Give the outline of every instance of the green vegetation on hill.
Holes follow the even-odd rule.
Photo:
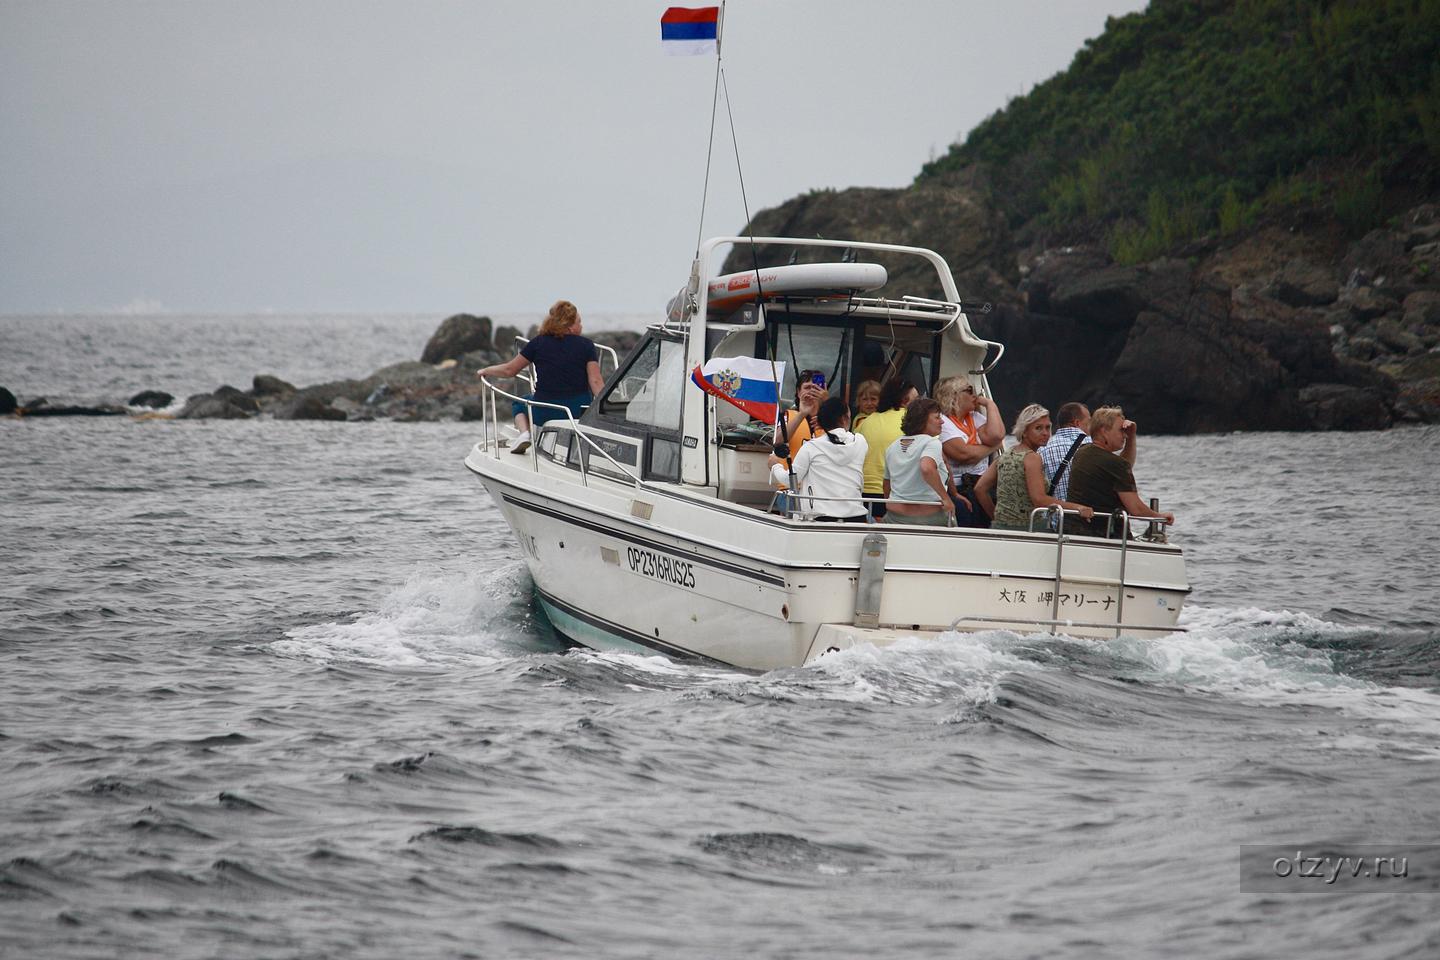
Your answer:
[[[990,168],[997,193],[1016,225],[1034,219],[1063,234],[1104,237],[1122,263],[1148,259],[1193,236],[1238,230],[1270,211],[1296,206],[1326,208],[1342,225],[1357,234],[1381,220],[1387,190],[1431,191],[1440,179],[1440,0],[1153,0],[1145,12],[1109,19],[1105,32],[1078,52],[1069,68],[985,120],[964,141],[922,170],[919,181],[979,162]]]

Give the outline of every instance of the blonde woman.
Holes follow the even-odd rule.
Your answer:
[[[477,371],[477,376],[513,378],[533,362],[536,370],[536,390],[525,399],[565,406],[577,417],[601,390],[604,381],[600,373],[597,350],[593,342],[582,335],[582,321],[576,305],[567,300],[559,300],[550,309],[537,336],[529,341],[513,359],[505,363],[492,365]],[[523,453],[530,446],[531,436],[526,403],[513,400],[512,407],[516,428],[520,433],[511,449],[511,453]],[[564,417],[563,413],[550,407],[536,407],[534,411],[535,426]]]
[[[851,429],[858,429],[864,419],[878,410],[881,387],[880,382],[873,380],[864,380],[856,387],[855,400],[856,413]]]
[[[1052,429],[1049,411],[1039,404],[1029,404],[1017,417],[1012,432],[1018,443],[989,466],[973,488],[983,510],[993,517],[991,529],[1010,530],[1029,530],[1031,510],[1057,504],[1066,509],[1079,511],[1084,521],[1089,521],[1094,513],[1090,507],[1054,498],[1046,492],[1047,484],[1043,462],[1038,451],[1049,441]]]
[[[955,486],[960,494],[968,497],[987,468],[990,455],[999,449],[1004,439],[1004,423],[1000,410],[991,398],[982,396],[965,376],[953,376],[941,380],[936,386],[934,397],[945,415],[940,438]],[[957,514],[957,521],[963,526],[985,527],[988,521],[981,512]]]

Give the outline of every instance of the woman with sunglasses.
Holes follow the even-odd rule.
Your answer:
[[[979,395],[966,376],[954,376],[943,379],[937,384],[934,395],[944,414],[940,439],[955,486],[959,494],[973,501],[973,488],[987,468],[990,455],[1001,447],[1005,433],[1003,418],[998,407],[991,398]],[[957,521],[961,526],[984,527],[989,526],[989,519],[979,510],[967,510],[957,502]]]

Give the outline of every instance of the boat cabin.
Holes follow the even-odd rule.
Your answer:
[[[941,378],[962,373],[987,394],[985,375],[1003,351],[999,344],[980,339],[971,331],[945,261],[931,251],[889,245],[796,241],[838,259],[843,250],[862,257],[869,248],[888,260],[904,254],[929,260],[947,300],[867,294],[888,284],[887,270],[877,262],[836,262],[756,269],[711,279],[706,266],[722,244],[751,244],[749,238],[719,238],[703,247],[688,285],[677,297],[665,322],[652,326],[578,422],[595,448],[571,441],[568,421],[547,423],[537,437],[537,455],[585,472],[592,471],[618,479],[677,483],[711,488],[719,499],[765,509],[774,497],[767,464],[774,424],[751,419],[743,410],[700,390],[689,373],[714,357],[749,357],[776,362],[782,409],[793,409],[798,373],[820,370],[832,396],[844,396],[853,407],[856,387],[865,380],[909,379],[927,396]]]

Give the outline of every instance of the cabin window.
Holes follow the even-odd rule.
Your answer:
[[[678,482],[680,477],[681,457],[681,444],[677,441],[653,435],[649,441],[649,447],[645,472],[646,479],[652,479]]]
[[[793,400],[796,390],[796,377],[803,370],[817,370],[824,374],[830,396],[849,397],[851,392],[852,330],[849,326],[827,325],[807,325],[792,315],[789,322],[772,326],[772,345],[775,357],[786,364],[780,395],[788,401]]]
[[[686,381],[684,374],[685,355],[683,342],[655,338],[644,343],[605,395],[600,404],[601,415],[630,423],[678,431],[681,423],[683,392]]]
[[[582,462],[585,470],[623,480],[630,480],[637,465],[637,443],[610,437],[591,431],[585,431],[585,439],[576,438],[567,451],[566,466],[580,470]]]

